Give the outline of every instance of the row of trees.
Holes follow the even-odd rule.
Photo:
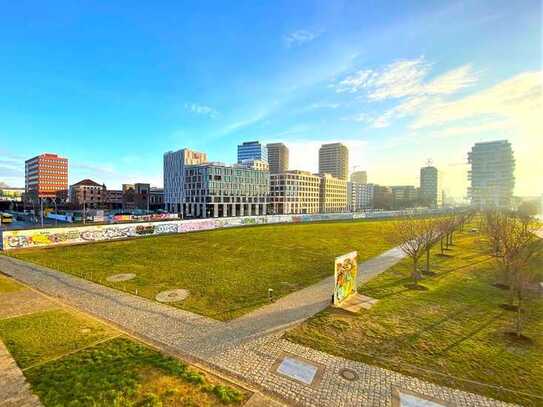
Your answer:
[[[473,216],[472,212],[466,211],[461,212],[455,212],[447,215],[427,218],[409,217],[394,222],[392,227],[388,235],[388,241],[401,249],[412,261],[412,270],[411,275],[413,288],[417,288],[423,273],[431,275],[430,262],[430,250],[439,242],[440,244],[441,254],[453,244],[454,234],[456,230],[463,230],[464,226]],[[419,265],[423,256],[426,256],[426,262],[425,266],[422,270]]]
[[[534,290],[537,277],[534,268],[529,265],[533,258],[543,252],[543,241],[537,236],[536,231],[541,225],[532,215],[520,210],[515,212],[499,210],[489,210],[479,214],[480,228],[487,238],[491,254],[497,259],[498,269],[496,286],[507,289],[509,293],[509,304],[504,304],[504,308],[516,311],[515,332],[518,337],[522,335],[524,315],[526,311],[526,301]],[[430,264],[430,250],[439,243],[442,255],[454,243],[454,235],[456,231],[462,231],[467,223],[471,221],[476,213],[469,211],[463,211],[441,216],[426,218],[408,217],[394,222],[388,235],[388,240],[403,251],[412,261],[411,277],[412,281],[409,287],[414,289],[421,288],[419,282],[425,274],[432,275]],[[426,259],[424,267],[420,267],[424,255]]]
[[[488,210],[482,214],[482,227],[488,239],[492,255],[497,259],[499,267],[497,286],[509,290],[509,304],[505,305],[510,309],[516,311],[516,321],[515,332],[520,338],[523,327],[523,316],[526,310],[526,301],[530,296],[536,283],[536,276],[535,269],[530,266],[531,260],[543,250],[543,243],[536,234],[540,225],[536,219],[523,211],[512,212],[508,211]]]

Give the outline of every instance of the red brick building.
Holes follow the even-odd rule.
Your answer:
[[[45,153],[30,159],[25,162],[25,194],[30,200],[45,199],[53,200],[60,194],[68,191],[68,159],[60,157],[55,154]]]
[[[87,208],[99,209],[105,206],[107,198],[107,192],[105,184],[99,184],[92,180],[88,179],[83,180],[70,186],[70,202],[74,207],[81,208],[84,206]]]

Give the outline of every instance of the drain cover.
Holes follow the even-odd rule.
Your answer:
[[[344,379],[349,381],[353,381],[358,380],[359,376],[358,375],[354,370],[348,369],[342,369],[340,372],[340,376]]]

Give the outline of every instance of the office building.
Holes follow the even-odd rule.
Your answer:
[[[122,199],[122,204],[123,210],[127,211],[140,210],[150,210],[150,184],[146,183],[137,183],[133,184],[122,184],[122,191],[123,192]]]
[[[510,143],[506,140],[488,142],[476,143],[468,154],[468,162],[472,166],[468,174],[468,179],[471,184],[468,190],[468,195],[471,200],[471,205],[477,208],[486,208],[490,207],[499,208],[511,208],[515,181],[514,175],[515,163],[513,151]]]
[[[436,167],[431,166],[427,166],[420,169],[420,202],[422,205],[434,208],[439,206],[442,200],[440,199],[439,182],[438,171]]]
[[[284,173],[288,171],[289,163],[289,151],[285,144],[281,143],[272,143],[266,145],[268,152],[268,160],[270,167],[270,173],[275,174]]]
[[[246,160],[262,160],[268,162],[268,151],[265,145],[262,144],[258,141],[252,141],[248,142],[245,142],[237,146],[237,162],[241,163]]]
[[[60,157],[56,154],[45,153],[25,161],[25,197],[31,201],[36,201],[40,199],[54,200],[59,192],[68,191],[68,159]]]
[[[248,160],[243,160],[241,164],[240,165],[248,168],[262,171],[266,171],[269,172],[270,168],[269,163],[263,160],[253,159],[246,159]]]
[[[201,164],[207,162],[207,154],[190,150],[185,148],[177,151],[172,151],[165,153],[163,158],[164,166],[163,170],[164,184],[164,200],[165,208],[168,212],[175,213],[181,213],[184,200],[183,190],[184,182],[185,167],[189,165]]]
[[[0,185],[0,201],[4,201],[21,202],[25,189],[23,188],[14,188],[6,186]]]
[[[69,191],[69,202],[73,207],[78,209],[82,208],[91,209],[96,209],[103,208],[106,202],[107,196],[107,191],[106,186],[89,179],[85,179],[70,186]]]
[[[271,210],[273,214],[307,214],[318,213],[320,209],[320,177],[311,173],[306,171],[293,170],[270,175],[270,198]]]
[[[373,187],[373,202],[372,207],[373,209],[390,210],[393,208],[393,196],[391,188],[387,186],[383,186],[374,184]]]
[[[123,191],[121,190],[106,190],[106,195],[105,204],[104,206],[109,209],[122,209],[123,203]]]
[[[223,217],[257,215],[267,215],[267,209],[270,186],[270,172],[253,169],[243,165],[228,165],[220,163],[206,163],[197,165],[186,166],[184,178],[184,194],[183,211],[184,217],[191,218]]]
[[[412,208],[418,206],[418,201],[419,193],[418,189],[414,186],[408,185],[402,186],[393,186],[390,188],[392,193],[392,205],[393,209],[397,209]]]
[[[164,189],[162,188],[151,187],[150,189],[149,200],[149,209],[153,211],[164,209]]]
[[[356,171],[352,173],[351,176],[350,180],[353,182],[360,184],[367,184],[367,172],[365,171]]]
[[[332,143],[330,144],[323,144],[319,150],[319,174],[329,173],[334,177],[346,181],[348,180],[348,169],[349,157],[348,148],[344,145],[340,143]]]
[[[347,183],[345,180],[334,177],[330,174],[325,173],[317,175],[320,177],[320,212],[324,213],[339,212],[343,212],[347,211]]]

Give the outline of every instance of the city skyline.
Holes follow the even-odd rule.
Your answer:
[[[515,195],[541,195],[543,164],[536,153],[543,150],[542,129],[536,114],[541,107],[540,2],[527,1],[517,6],[504,2],[458,3],[434,6],[408,3],[384,10],[361,5],[300,3],[295,7],[282,9],[263,5],[240,8],[217,4],[215,10],[204,10],[195,5],[187,9],[172,5],[152,10],[140,5],[131,9],[110,5],[90,10],[60,4],[48,7],[46,20],[40,7],[9,5],[0,19],[0,49],[11,62],[0,67],[5,84],[0,100],[0,180],[14,186],[24,185],[24,160],[46,151],[70,158],[69,184],[88,177],[116,189],[123,183],[146,182],[162,187],[162,153],[186,147],[208,153],[211,161],[236,162],[236,146],[245,141],[284,142],[290,150],[290,168],[317,172],[319,145],[338,141],[349,147],[349,166],[369,171],[371,181],[383,185],[418,185],[419,168],[431,157],[443,176],[443,183],[451,196],[467,195],[467,153],[475,142],[509,139],[517,159]],[[204,51],[220,38],[221,49]],[[200,13],[207,15],[205,24],[193,19]],[[210,23],[217,29],[211,34],[205,30]],[[152,12],[156,19],[141,21]],[[443,53],[444,47],[458,51]]]

